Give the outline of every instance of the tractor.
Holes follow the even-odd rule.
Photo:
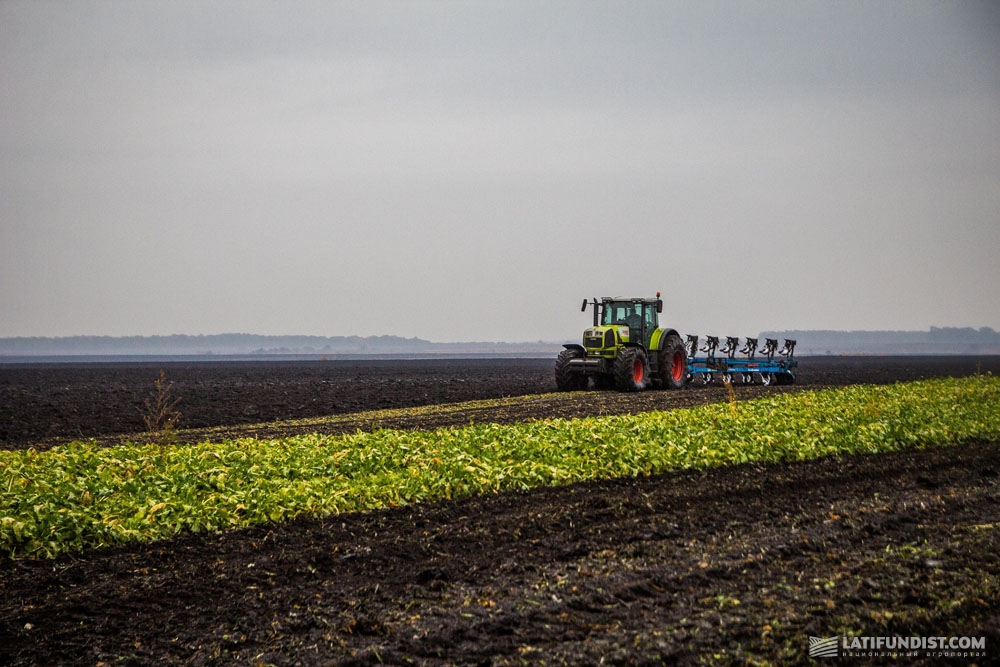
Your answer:
[[[593,326],[583,333],[583,344],[566,344],[557,359],[555,369],[557,388],[564,391],[586,389],[592,376],[596,388],[626,391],[640,391],[651,385],[671,389],[682,388],[687,380],[687,351],[681,336],[673,329],[659,327],[658,316],[662,311],[663,303],[658,292],[655,299],[643,298],[605,297],[600,300],[583,301],[581,312],[593,306]]]
[[[738,337],[728,336],[721,349],[719,336],[706,336],[704,348],[699,348],[699,338],[689,334],[685,343],[675,329],[659,327],[658,316],[662,311],[663,303],[658,291],[655,298],[604,297],[600,300],[584,300],[581,311],[593,306],[593,326],[585,330],[582,344],[565,344],[556,361],[555,374],[557,388],[562,391],[587,389],[592,377],[596,389],[614,389],[627,392],[641,391],[649,386],[678,390],[696,378],[703,384],[711,384],[716,376],[726,385],[738,378],[745,384],[790,384],[795,382],[794,368],[798,366],[793,356],[796,341],[788,339],[779,351],[777,339],[766,339],[760,346],[756,337],[747,337],[741,349]]]

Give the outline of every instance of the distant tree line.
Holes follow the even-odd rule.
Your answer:
[[[371,336],[273,336],[250,334],[176,335],[131,337],[93,336],[0,338],[0,357],[69,356],[218,355],[277,355],[286,354],[309,355],[449,354],[555,355],[562,346],[552,342],[522,343],[485,342],[471,343],[440,343],[391,335]],[[762,332],[760,337],[797,339],[796,355],[846,354],[1000,354],[1000,333],[989,327],[976,328],[932,327],[927,331],[862,331],[798,330]]]
[[[0,356],[9,357],[54,356],[133,356],[156,355],[333,355],[470,353],[479,354],[506,354],[555,353],[559,346],[552,343],[504,343],[500,342],[438,343],[414,337],[408,338],[391,335],[367,336],[273,336],[250,334],[177,335],[162,336],[133,336],[123,337],[101,336],[37,337],[0,338]]]
[[[820,354],[1000,354],[1000,333],[989,327],[976,328],[932,327],[927,331],[845,331],[823,330],[797,330],[761,333],[761,337],[790,338],[798,341],[796,353],[805,355]]]
[[[109,336],[33,337],[0,338],[0,355],[61,355],[225,354],[300,353],[347,353],[423,351],[433,347],[434,343],[416,338],[404,338],[390,335],[365,337],[353,336],[271,336],[248,334],[180,335],[115,337]]]

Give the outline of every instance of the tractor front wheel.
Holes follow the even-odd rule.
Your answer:
[[[642,391],[648,383],[648,366],[645,352],[639,347],[624,347],[618,352],[614,364],[615,385],[619,391],[630,392]]]
[[[576,349],[563,349],[558,356],[555,367],[555,376],[557,389],[561,391],[585,390],[588,385],[588,378],[586,374],[579,372],[574,372],[570,370],[570,361],[585,356]]]

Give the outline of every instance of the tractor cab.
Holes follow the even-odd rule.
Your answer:
[[[662,309],[662,300],[608,298],[604,297],[600,305],[600,312],[599,323],[603,326],[623,326],[628,328],[628,333],[623,336],[624,339],[642,343],[648,347],[650,338],[658,326],[658,314]]]

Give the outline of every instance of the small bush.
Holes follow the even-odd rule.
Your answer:
[[[172,390],[173,382],[168,382],[162,369],[154,383],[154,388],[144,402],[142,407],[139,411],[147,431],[155,442],[162,445],[171,444],[176,441],[176,426],[182,414],[175,408],[181,400],[172,396]]]

